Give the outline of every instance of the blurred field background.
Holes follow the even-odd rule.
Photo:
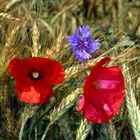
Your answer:
[[[0,140],[84,140],[140,140],[140,56],[140,0],[0,0]],[[106,123],[100,124],[92,124],[83,118],[83,114],[77,112],[77,101],[83,92],[82,88],[89,69],[97,63],[101,58],[109,55],[112,59],[109,65],[119,65],[123,70],[126,83],[126,96],[122,106],[117,115],[111,120]],[[7,73],[7,66],[10,60],[15,57],[19,58],[32,57],[34,56],[48,57],[61,62],[65,68],[65,80],[63,84],[54,88],[55,95],[46,104],[39,106],[26,104],[19,101],[14,89],[15,80]],[[94,39],[99,39],[101,43],[101,47],[91,60],[79,63],[72,54],[72,51],[66,39],[67,36],[72,34],[77,27],[83,25],[90,25],[92,34]]]

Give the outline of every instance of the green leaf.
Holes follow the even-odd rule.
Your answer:
[[[128,39],[124,41],[124,43],[123,41],[121,45],[124,46],[134,46],[135,44],[135,42],[131,40]]]

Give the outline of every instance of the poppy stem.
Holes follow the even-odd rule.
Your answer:
[[[41,140],[45,140],[45,138],[49,129],[52,124],[53,123],[49,123],[46,128],[42,137]]]
[[[23,133],[26,122],[27,121],[23,121],[21,127],[19,135],[19,140],[22,140]]]

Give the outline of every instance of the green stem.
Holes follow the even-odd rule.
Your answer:
[[[19,140],[22,140],[23,133],[26,122],[27,121],[23,121],[21,127],[19,135]]]
[[[45,138],[49,129],[52,124],[53,123],[49,123],[45,130],[43,135],[41,139],[41,140],[45,140]]]

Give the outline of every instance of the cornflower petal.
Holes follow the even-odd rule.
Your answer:
[[[89,32],[90,26],[86,25],[85,26],[77,28],[73,34],[72,36],[68,36],[67,39],[72,48],[73,52],[76,56],[76,58],[77,58],[79,62],[83,62],[85,60],[90,59],[92,54],[96,53],[97,49],[99,49],[100,45],[101,45],[98,39],[97,40],[93,40],[92,37],[91,33]]]
[[[80,33],[82,35],[84,35],[89,31],[90,27],[91,26],[85,25],[83,27],[79,27]]]

